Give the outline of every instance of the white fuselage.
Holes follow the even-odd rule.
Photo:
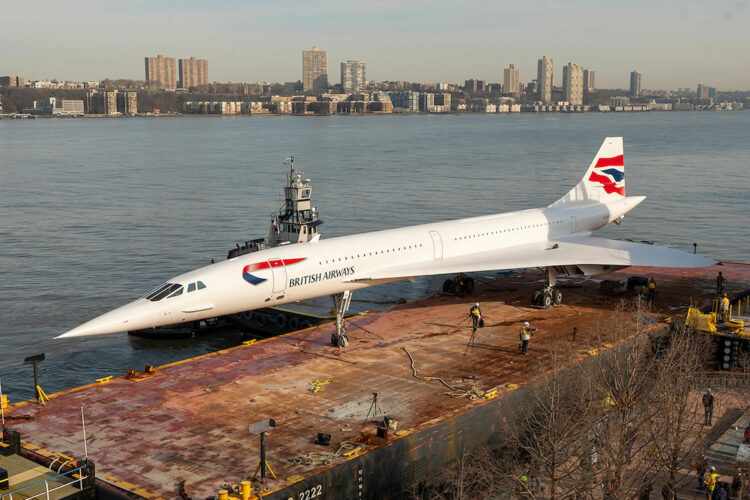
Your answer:
[[[167,282],[182,286],[184,291],[176,296],[166,296],[157,301],[141,298],[92,320],[70,331],[66,336],[93,335],[137,330],[194,321],[360,289],[380,283],[369,279],[372,273],[389,267],[413,265],[422,268],[442,259],[490,251],[497,251],[529,243],[548,241],[574,234],[591,232],[619,218],[643,198],[625,197],[615,203],[591,203],[558,206],[456,220],[339,237],[298,244],[291,244],[247,254],[177,276]],[[244,277],[243,270],[260,264],[266,266],[250,273],[256,285]],[[200,281],[205,287],[189,286]]]

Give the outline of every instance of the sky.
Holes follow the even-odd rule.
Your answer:
[[[625,1],[561,0],[472,0],[464,2],[445,0],[338,0],[314,2],[289,0],[189,0],[181,2],[165,0],[31,1],[0,1],[0,75],[15,73],[29,79],[99,80],[105,78],[144,79],[144,56],[162,53],[178,58],[193,56],[208,59],[210,81],[293,81],[301,79],[301,50],[315,45],[328,51],[329,82],[339,82],[339,62],[350,58],[366,61],[368,80],[393,80],[462,82],[469,77],[502,82],[502,68],[511,62],[520,67],[522,82],[536,78],[536,60],[543,54],[554,58],[556,86],[561,84],[562,68],[569,61],[595,70],[597,88],[627,88],[629,71],[636,69],[643,74],[642,86],[649,89],[692,88],[699,82],[725,90],[750,89],[750,0],[631,0]]]

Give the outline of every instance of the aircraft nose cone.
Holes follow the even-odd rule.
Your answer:
[[[143,307],[149,303],[143,299],[140,299],[112,311],[106,313],[76,327],[56,337],[57,339],[112,334],[137,329],[132,326],[130,319],[142,317]]]

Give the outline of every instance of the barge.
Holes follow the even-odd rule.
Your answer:
[[[92,384],[49,395],[46,406],[30,401],[12,404],[6,411],[11,427],[22,435],[22,454],[43,449],[80,457],[85,446],[80,413],[85,412],[87,454],[96,464],[100,498],[226,498],[235,483],[238,497],[274,499],[346,498],[367,499],[400,498],[411,489],[434,478],[443,467],[502,432],[501,419],[523,396],[526,387],[554,371],[596,356],[615,346],[602,342],[601,332],[622,314],[620,297],[602,296],[597,281],[565,282],[567,303],[547,310],[529,306],[529,300],[544,274],[529,271],[499,278],[479,285],[474,298],[440,295],[349,319],[350,345],[344,350],[329,345],[335,325],[328,323],[166,365],[132,376],[112,375]],[[658,284],[655,312],[644,313],[655,331],[667,327],[667,317],[684,313],[690,304],[709,304],[714,295],[716,271],[722,270],[733,289],[750,288],[750,264],[728,263],[713,268],[686,270],[648,269]],[[479,300],[487,323],[470,346],[469,306]],[[526,357],[518,350],[518,329],[522,321],[530,321],[537,330]],[[632,268],[607,278],[623,279],[646,271]]]

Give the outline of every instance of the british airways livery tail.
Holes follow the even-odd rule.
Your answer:
[[[644,200],[645,196],[626,196],[623,143],[622,137],[607,137],[579,183],[560,199],[547,207],[387,230],[279,246],[239,256],[176,276],[146,296],[91,320],[63,334],[58,338],[109,334],[194,321],[328,295],[333,295],[337,305],[337,332],[331,340],[338,345],[347,345],[342,319],[351,301],[351,293],[358,289],[419,276],[542,267],[546,272],[546,286],[540,291],[541,302],[548,307],[562,301],[562,291],[554,285],[557,273],[595,275],[632,265],[662,267],[702,267],[714,264],[709,258],[663,247],[595,237],[593,232],[613,222],[620,222],[624,215]]]

